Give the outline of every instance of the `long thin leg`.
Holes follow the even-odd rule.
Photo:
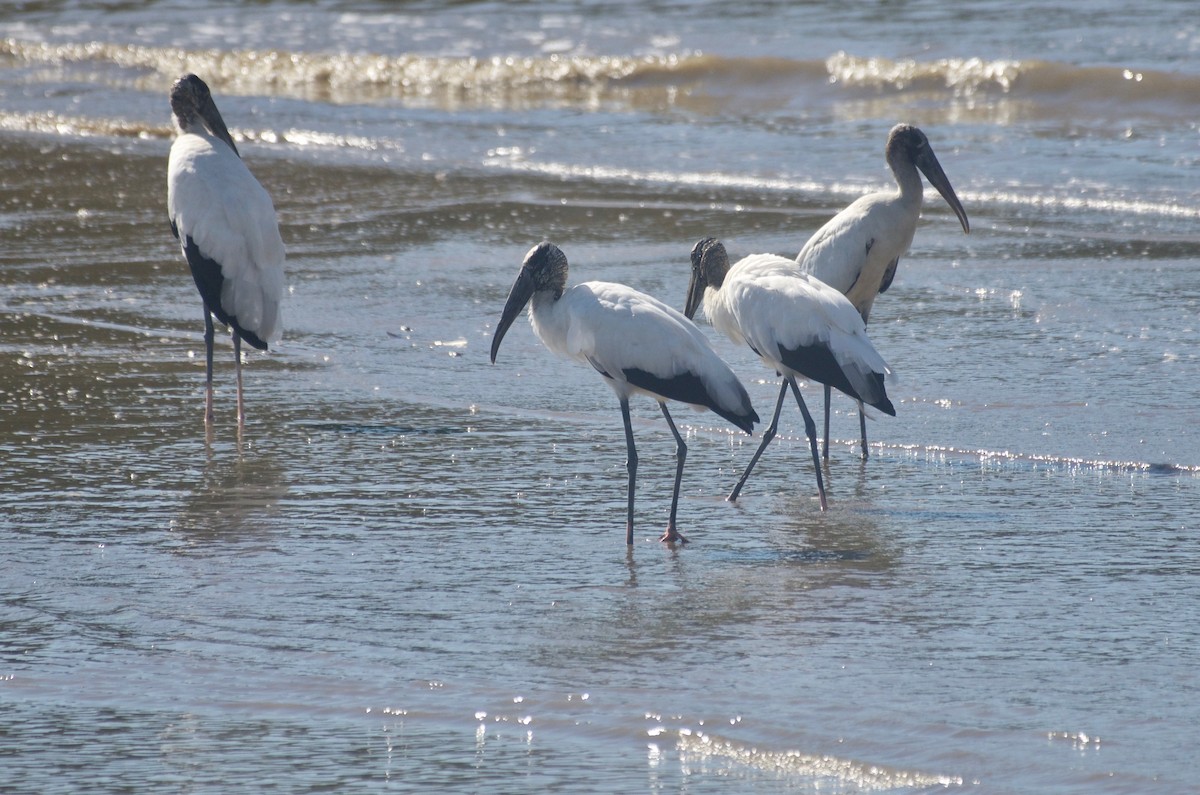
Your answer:
[[[859,411],[862,458],[864,461],[868,459],[869,455],[867,439],[865,411],[863,401],[858,402]]]
[[[814,465],[821,507],[823,511],[827,509],[826,496],[823,481],[816,437],[816,429],[815,424],[803,400],[795,380],[789,377],[785,381],[785,388],[789,383],[796,399],[804,420],[806,432],[809,438]]]
[[[237,393],[237,422],[239,433],[244,427],[244,412],[242,366],[241,345],[241,337],[235,329],[233,335],[236,373]]]
[[[205,305],[204,315],[205,319],[205,331],[204,338],[206,346],[206,389],[204,421],[207,428],[211,427],[214,421],[213,402],[213,371],[214,327],[210,311]]]
[[[675,480],[668,525],[660,541],[671,543],[678,542],[687,543],[687,539],[679,533],[676,528],[677,509],[680,493],[682,473],[687,454],[687,447],[682,437],[675,426],[665,403],[660,402],[660,408],[676,441],[676,455],[677,463]]]
[[[627,459],[626,466],[628,473],[627,502],[627,532],[626,537],[627,545],[633,545],[633,533],[634,499],[636,476],[638,461],[632,430],[628,398],[620,398],[620,406],[624,425],[627,447]]]
[[[780,392],[770,426],[762,433],[762,441],[741,477],[726,499],[731,502],[735,502],[752,471],[765,449],[776,435],[777,427],[784,399],[787,393],[787,383],[786,378]]]
[[[827,462],[829,458],[830,422],[831,405],[831,388],[827,383],[824,387],[824,435],[822,456]]]

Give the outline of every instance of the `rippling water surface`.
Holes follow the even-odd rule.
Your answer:
[[[1135,9],[1103,1],[1053,12],[1033,3],[750,3],[732,19],[724,3],[258,3],[249,5],[21,3],[0,11],[0,790],[7,792],[128,791],[846,792],[1129,793],[1193,791],[1200,718],[1200,502],[1198,125],[1200,26],[1187,2]],[[674,469],[673,440],[651,401],[634,405],[640,457],[636,545],[623,545],[625,454],[616,398],[590,370],[549,355],[522,321],[489,364],[492,329],[525,250],[548,237],[571,258],[571,280],[621,280],[682,307],[692,243],[717,234],[735,257],[764,250],[793,255],[820,224],[859,194],[888,184],[882,142],[899,119],[922,126],[972,218],[968,237],[934,191],[893,288],[874,305],[870,335],[893,368],[897,417],[872,416],[870,461],[858,461],[854,403],[835,397],[828,511],[822,514],[795,409],[736,506],[722,500],[756,444],[712,415],[676,410],[690,445],[679,524],[693,542],[675,550],[660,546]],[[216,430],[204,436],[202,309],[166,223],[167,88],[184,69],[206,77],[250,167],[274,197],[289,254],[285,338],[276,351],[247,355],[248,424],[237,438],[230,345],[219,345]],[[778,389],[773,373],[705,327],[766,416]]]

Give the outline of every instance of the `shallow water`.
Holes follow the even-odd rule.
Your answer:
[[[1200,602],[1197,216],[1196,25],[1186,3],[1133,12],[1096,2],[1064,24],[1031,4],[752,5],[735,21],[716,4],[256,4],[229,11],[167,2],[116,8],[80,3],[27,4],[0,13],[0,361],[0,538],[0,789],[12,793],[168,789],[736,792],[1194,792]],[[674,469],[673,440],[652,402],[634,404],[640,469],[636,545],[622,544],[625,468],[617,400],[589,369],[550,356],[522,321],[489,364],[490,335],[525,250],[547,237],[567,251],[573,280],[619,280],[682,306],[692,242],[719,234],[735,257],[763,249],[791,255],[826,218],[861,192],[886,185],[882,139],[901,117],[923,126],[972,218],[968,237],[932,190],[911,252],[872,314],[871,337],[892,366],[897,417],[872,416],[870,461],[857,460],[854,403],[835,397],[828,512],[821,513],[795,408],[736,506],[722,500],[756,445],[713,415],[674,410],[690,444],[679,521],[690,545],[661,547]],[[289,252],[285,339],[276,351],[247,354],[247,431],[236,437],[229,343],[218,349],[217,428],[204,436],[202,310],[166,223],[163,185],[170,131],[165,89],[183,67],[205,74],[250,166],[274,197]],[[766,416],[779,388],[770,371],[705,327]]]

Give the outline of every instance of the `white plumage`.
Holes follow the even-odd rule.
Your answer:
[[[171,149],[168,166],[168,211],[182,241],[193,240],[202,255],[219,264],[223,280],[219,305],[245,329],[268,343],[278,341],[282,331],[280,307],[284,291],[284,248],[271,198],[237,155],[227,145],[202,128],[179,135]]]
[[[969,232],[968,218],[924,133],[916,127],[899,123],[890,131],[886,147],[886,160],[897,182],[898,190],[872,193],[859,198],[824,225],[810,238],[795,258],[799,268],[844,293],[867,323],[876,296],[888,289],[895,275],[899,259],[911,246],[922,208],[923,188],[920,173],[924,174],[956,213],[965,232]],[[826,386],[824,455],[828,457],[830,391]],[[864,413],[860,404],[860,423],[863,459],[868,456]]]
[[[211,96],[207,85],[195,75],[185,75],[172,86],[171,106],[179,133],[172,145],[168,165],[168,211],[173,231],[179,242],[205,306],[207,370],[205,424],[212,425],[212,394],[213,316],[232,329],[237,369],[239,429],[244,419],[240,347],[241,339],[262,350],[281,337],[282,325],[280,306],[284,291],[284,248],[273,203],[265,190],[245,166]]]
[[[889,414],[896,414],[883,385],[888,368],[866,335],[865,323],[845,296],[820,280],[797,270],[794,261],[771,254],[750,255],[730,266],[724,245],[710,237],[697,243],[692,252],[692,275],[684,314],[691,318],[702,303],[711,323],[735,342],[747,344],[767,366],[784,377],[773,420],[753,458],[728,499],[735,500],[765,447],[775,434],[782,404],[789,387],[794,392],[810,439],[822,508],[827,507],[816,445],[815,427],[794,380],[799,376],[830,385]]]
[[[533,294],[530,321],[536,336],[554,353],[591,364],[609,383],[620,399],[639,393],[661,400],[663,387],[647,388],[625,372],[641,371],[667,384],[680,377],[698,378],[703,390],[691,396],[681,392],[668,397],[686,402],[698,412],[710,408],[740,417],[749,407],[746,391],[727,366],[712,349],[702,332],[679,312],[655,298],[621,284],[593,281],[569,287],[557,300],[548,290]]]
[[[720,290],[707,290],[704,301],[705,313],[715,327],[736,342],[748,344],[768,366],[781,373],[795,369],[784,362],[781,352],[809,348],[829,351],[850,384],[858,394],[876,396],[875,374],[886,372],[886,365],[867,337],[864,323],[844,295],[814,277],[796,271],[793,261],[770,253],[746,256],[731,267]],[[795,374],[809,377],[796,369]]]
[[[687,318],[659,300],[621,284],[592,281],[566,289],[567,261],[561,250],[549,243],[540,243],[527,254],[496,329],[491,349],[493,364],[503,336],[527,303],[531,303],[530,318],[535,335],[554,353],[590,364],[617,393],[625,426],[629,469],[627,543],[632,544],[634,491],[637,460],[629,414],[629,397],[640,393],[657,400],[677,443],[677,469],[669,523],[661,541],[683,540],[676,528],[676,512],[686,447],[673,422],[664,401],[677,400],[699,410],[710,409],[749,433],[758,419],[744,386],[712,349],[703,333]]]

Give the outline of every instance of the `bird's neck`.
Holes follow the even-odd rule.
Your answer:
[[[723,293],[710,285],[706,288],[703,303],[705,316],[714,328],[727,336],[737,345],[745,344],[746,341],[736,317],[730,309]]]
[[[181,134],[195,133],[200,129],[204,129],[202,123],[200,123],[195,115],[187,115],[185,116],[175,115],[174,118],[176,129]]]
[[[175,121],[180,135],[196,135],[208,141],[215,147],[227,147],[240,158],[240,154],[231,140],[226,140],[218,133],[211,129],[199,115],[187,117],[176,116]]]
[[[902,201],[908,204],[914,204],[919,208],[923,199],[923,183],[919,172],[915,165],[910,162],[905,162],[893,165],[893,173],[898,186],[898,192]]]
[[[180,134],[186,134],[195,135],[215,141],[220,140],[198,117],[194,116],[189,118],[184,118],[176,117],[176,125]]]
[[[556,298],[552,290],[540,290],[531,297],[529,316],[534,333],[549,350],[558,355],[570,358],[576,355],[570,345],[570,331],[572,319],[563,302]]]
[[[531,313],[537,315],[546,313],[555,306],[560,296],[555,296],[555,291],[548,289],[541,289],[533,293],[530,303]]]

